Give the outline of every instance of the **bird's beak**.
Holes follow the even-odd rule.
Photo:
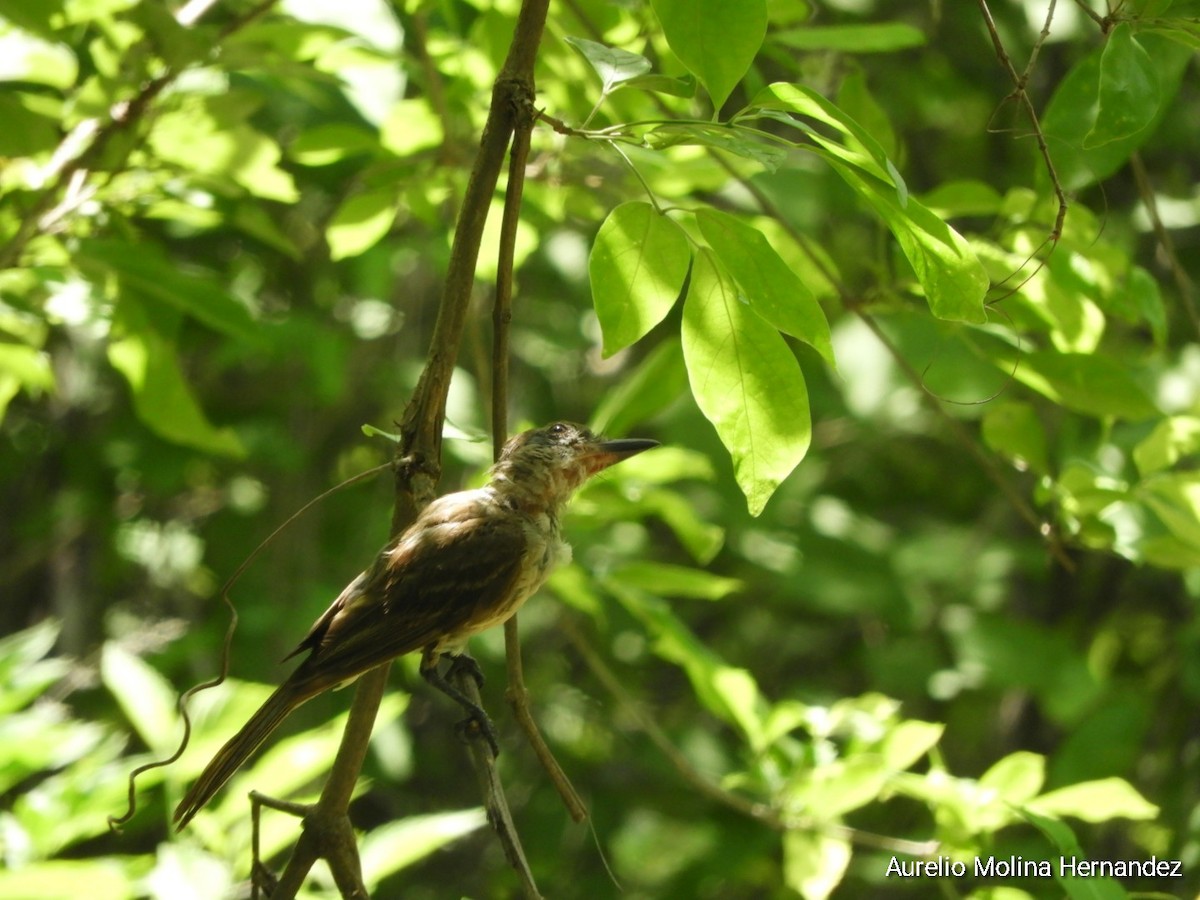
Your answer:
[[[597,472],[614,464],[644,451],[660,446],[659,442],[651,439],[618,439],[614,440],[603,440],[596,443],[593,452],[588,454],[591,473]]]

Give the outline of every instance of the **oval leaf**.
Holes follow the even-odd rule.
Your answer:
[[[711,97],[715,108],[719,110],[749,67],[760,48],[766,34],[767,12],[765,0],[743,0],[734,4],[723,0],[653,0],[653,7],[661,23],[669,45],[680,60],[703,84]]]
[[[679,296],[690,262],[690,250],[686,236],[677,224],[644,202],[629,202],[615,208],[601,226],[588,261],[593,300],[603,333],[603,354],[608,356],[637,341],[664,318]]]
[[[776,328],[813,346],[831,365],[835,365],[829,326],[823,311],[810,290],[792,271],[759,231],[731,216],[711,209],[703,209],[695,215],[702,234],[726,269],[732,274],[754,311]]]
[[[741,299],[730,275],[720,267],[710,251],[701,251],[695,264],[683,312],[682,332],[684,355],[692,391],[702,412],[712,422],[733,459],[735,476],[746,497],[750,513],[758,515],[773,492],[806,454],[812,434],[806,383],[794,355],[776,329],[754,313]]]
[[[1099,146],[1134,135],[1146,128],[1156,117],[1161,101],[1160,83],[1157,70],[1149,54],[1134,36],[1130,24],[1122,22],[1112,30],[1100,60],[1099,87],[1099,105],[1095,124],[1083,140],[1083,147],[1088,148]]]

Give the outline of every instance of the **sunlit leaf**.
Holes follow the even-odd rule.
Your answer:
[[[818,831],[803,831],[793,830],[785,833],[783,839],[784,865],[784,882],[806,900],[826,900],[842,881],[852,854],[850,843],[847,839],[823,834]]]
[[[647,203],[636,201],[623,204],[612,210],[600,228],[591,252],[588,267],[593,299],[603,333],[605,355],[610,355],[637,341],[662,320],[678,298],[688,271],[691,255],[686,235],[674,222]]]
[[[706,207],[697,212],[696,219],[702,233],[725,268],[736,280],[744,296],[756,313],[778,329],[811,344],[831,365],[835,364],[828,323],[824,313],[812,293],[784,262],[759,231],[729,215]]]
[[[326,123],[304,131],[288,146],[287,151],[290,158],[303,165],[312,166],[328,165],[353,156],[376,151],[380,143],[372,132],[357,125],[345,123]]]
[[[133,396],[134,408],[139,418],[150,430],[168,440],[217,454],[241,457],[245,451],[232,429],[214,427],[204,414],[184,378],[172,343],[152,327],[130,299],[122,303],[125,336],[112,341],[108,347],[109,362],[126,378]]]
[[[1042,755],[1024,751],[1019,751],[1007,755],[996,762],[979,778],[980,786],[995,790],[1005,802],[1017,804],[1025,802],[1036,796],[1045,782],[1046,759]]]
[[[625,584],[664,597],[678,597],[719,601],[742,588],[742,582],[736,579],[721,577],[700,569],[648,561],[624,563],[612,571],[611,576]]]
[[[100,672],[105,685],[117,700],[140,738],[149,746],[159,752],[171,752],[179,736],[176,729],[177,718],[175,711],[177,696],[171,685],[152,667],[143,660],[123,649],[120,645],[110,641],[105,643],[101,656]]]
[[[384,878],[429,856],[455,840],[486,825],[487,819],[483,808],[413,816],[395,820],[369,831],[363,838],[359,850],[364,879],[368,886],[375,885]]]
[[[335,260],[356,256],[373,246],[389,231],[395,218],[400,199],[395,188],[385,187],[352,195],[345,200],[334,214],[326,230],[326,238],[329,244],[331,258]]]
[[[767,26],[766,0],[742,0],[736,4],[721,0],[653,0],[652,4],[672,50],[705,87],[712,99],[714,107],[719,110],[748,69],[763,42]]]
[[[928,752],[941,738],[945,730],[945,724],[915,720],[906,720],[897,724],[885,737],[880,748],[880,753],[886,765],[893,770],[903,770],[908,768]]]
[[[720,268],[708,250],[698,253],[685,302],[683,320],[683,350],[694,397],[733,458],[735,476],[746,497],[750,513],[759,514],[775,489],[805,456],[812,435],[806,384],[794,355],[776,329],[756,314],[741,297],[730,275]]]
[[[849,25],[809,26],[777,32],[771,35],[771,40],[795,49],[808,50],[830,50],[849,53],[864,53],[891,52],[921,46],[926,43],[926,35],[919,29],[903,23],[894,22],[890,23],[868,23]]]
[[[1155,406],[1131,376],[1129,368],[1106,356],[1089,354],[1036,351],[1024,354],[1018,358],[1010,347],[998,348],[992,355],[996,364],[1007,372],[1013,372],[1016,379],[1055,402],[1082,413],[1102,417],[1112,416],[1135,420],[1149,418],[1158,414]]]
[[[1116,817],[1137,820],[1152,820],[1159,815],[1159,807],[1149,802],[1124,779],[1113,777],[1071,785],[1043,794],[1027,804],[1027,808],[1034,813],[1051,816],[1069,816],[1090,822],[1102,822]]]
[[[606,94],[612,91],[615,86],[649,72],[652,66],[649,60],[640,55],[585,39],[568,36],[563,39],[580,52],[602,79],[602,92]]]
[[[1181,458],[1200,452],[1200,418],[1192,416],[1174,416],[1165,418],[1156,424],[1152,432],[1134,447],[1133,457],[1140,473],[1145,476],[1173,467]]]
[[[257,325],[247,307],[205,272],[192,270],[176,261],[168,259],[157,246],[139,246],[117,241],[88,240],[80,243],[76,258],[88,272],[110,272],[118,276],[122,286],[133,290],[139,295],[184,313],[220,332],[240,340],[254,341],[258,339]]]
[[[381,145],[398,156],[403,157],[440,145],[445,139],[442,122],[424,99],[405,99],[396,103],[380,128],[379,139]]]
[[[895,191],[850,166],[831,160],[830,164],[856,192],[874,208],[895,236],[924,291],[930,309],[938,318],[975,323],[987,321],[982,304],[990,283],[983,266],[966,240],[956,231],[914,199],[902,205]]]

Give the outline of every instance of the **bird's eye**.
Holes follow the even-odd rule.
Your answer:
[[[568,428],[566,424],[560,422],[552,425],[549,429],[550,434],[561,435],[567,432]]]

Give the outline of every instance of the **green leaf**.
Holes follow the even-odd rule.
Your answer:
[[[848,866],[852,853],[848,840],[811,831],[788,830],[783,837],[783,867],[784,883],[806,900],[826,900],[842,880]]]
[[[896,187],[898,201],[903,205],[907,197],[907,187],[879,141],[848,114],[819,93],[803,85],[784,83],[773,83],[759,92],[748,107],[738,117],[763,115],[773,113],[769,117],[801,129],[814,141],[828,152],[844,162],[861,168],[871,175]],[[841,144],[823,135],[802,121],[794,119],[790,114],[800,115],[832,127],[843,135],[845,143]]]
[[[326,238],[329,245],[331,259],[338,260],[356,256],[373,247],[390,229],[399,207],[399,198],[394,188],[386,187],[352,195],[345,200],[334,214],[326,230]]]
[[[685,498],[675,491],[653,490],[643,494],[641,505],[649,512],[657,516],[665,523],[696,562],[702,565],[711,562],[723,545],[725,537],[725,529],[716,523],[707,521],[696,515],[695,507]]]
[[[607,434],[625,435],[635,424],[645,421],[678,401],[687,392],[687,381],[680,342],[676,337],[670,336],[661,341],[630,371],[625,371],[619,379],[615,379],[592,415],[591,424],[595,431]]]
[[[892,231],[923,289],[931,310],[938,318],[979,324],[987,320],[982,303],[990,283],[985,269],[966,240],[956,231],[913,198],[902,204],[896,192],[855,168],[830,158],[829,163],[855,191],[872,206]]]
[[[1056,817],[1070,816],[1089,822],[1102,822],[1117,818],[1150,821],[1159,815],[1159,807],[1149,802],[1124,779],[1113,777],[1068,786],[1042,795],[1026,804],[1027,809],[1037,814]]]
[[[1111,877],[1080,876],[1064,873],[1061,864],[1052,867],[1056,880],[1070,900],[1128,900],[1129,894]],[[1056,848],[1064,860],[1088,860],[1088,855],[1084,853],[1071,829],[1063,822],[1037,814],[1026,809],[1021,811],[1023,817],[1037,828]]]
[[[1193,549],[1200,549],[1200,473],[1190,472],[1158,474],[1137,485],[1136,495],[1163,523],[1172,534]]]
[[[649,60],[640,55],[585,39],[567,36],[565,42],[577,49],[587,60],[600,77],[602,82],[602,94],[608,94],[618,85],[645,74],[651,70],[652,66]]]
[[[78,64],[74,55],[66,45],[43,40],[31,34],[0,24],[0,82],[26,82],[44,85],[61,90],[67,90],[75,83],[78,72]]]
[[[945,724],[913,720],[906,720],[899,723],[887,733],[880,747],[880,753],[886,766],[893,771],[901,771],[907,769],[930,750],[941,738],[945,729]]]
[[[810,816],[825,821],[835,821],[845,814],[875,801],[887,787],[891,774],[879,756],[869,753],[859,753],[848,758],[835,760],[804,773],[791,796]]]
[[[742,300],[728,272],[721,268],[710,251],[700,251],[694,266],[684,308],[682,328],[684,356],[693,393],[702,412],[712,422],[733,459],[736,479],[746,497],[751,515],[759,514],[776,488],[805,456],[811,439],[811,424],[806,383],[794,356],[776,329],[760,317]]]
[[[116,241],[86,240],[80,243],[76,257],[82,268],[94,275],[105,273],[116,275],[122,287],[187,315],[217,331],[237,339],[250,342],[259,341],[258,327],[246,306],[212,278],[202,272],[190,269],[176,260],[168,259],[160,248],[153,244],[134,245]]]
[[[1118,170],[1147,138],[1153,134],[1179,88],[1180,81],[1192,54],[1185,48],[1160,35],[1145,33],[1138,38],[1157,70],[1161,101],[1157,106],[1156,121],[1134,133],[1096,146],[1083,146],[1082,136],[1087,135],[1096,127],[1099,107],[1101,51],[1097,51],[1078,61],[1059,83],[1041,119],[1042,129],[1052,154],[1059,179],[1066,190],[1076,190],[1105,179]],[[1040,159],[1037,164],[1040,177],[1045,177]]]
[[[751,65],[761,46],[767,30],[766,0],[742,0],[732,3],[722,0],[651,0],[671,49],[705,87],[718,111]]]
[[[783,148],[765,142],[759,132],[747,128],[716,124],[669,123],[656,126],[644,135],[645,145],[656,150],[685,145],[708,146],[755,161],[771,172],[775,171],[786,161],[787,151]]]
[[[1171,468],[1182,458],[1200,452],[1200,418],[1189,416],[1172,416],[1161,420],[1149,435],[1135,446],[1133,452],[1134,461],[1143,477]]]
[[[322,166],[332,164],[353,156],[372,153],[379,149],[379,141],[372,132],[357,125],[345,123],[329,123],[320,125],[302,132],[287,148],[288,156],[301,165],[312,166]]]
[[[441,145],[445,139],[442,123],[427,101],[419,98],[400,100],[395,104],[380,128],[379,138],[381,145],[399,157],[409,156],[423,150]]]
[[[39,153],[52,151],[58,144],[60,139],[57,120],[31,108],[26,93],[6,87],[4,92],[0,94],[0,119],[5,126],[0,132],[0,155],[7,157],[31,156]]]
[[[770,39],[791,48],[805,50],[828,50],[849,53],[864,53],[893,52],[926,44],[926,36],[921,30],[907,24],[894,22],[847,25],[810,26],[773,33]]]
[[[743,583],[736,579],[718,576],[701,569],[646,561],[625,563],[611,571],[611,577],[626,585],[662,597],[670,597],[709,600],[720,600],[742,589]]]
[[[128,652],[110,640],[104,644],[101,657],[100,673],[106,687],[116,699],[142,741],[158,753],[170,752],[178,740],[175,690],[159,673],[142,659]]]
[[[979,779],[980,786],[994,790],[998,793],[1000,798],[1007,803],[1019,804],[1030,800],[1038,794],[1045,782],[1045,756],[1025,751],[1018,751],[1004,757],[992,765]]]
[[[625,584],[619,577],[605,576],[603,584],[622,604],[630,614],[640,621],[654,638],[654,652],[662,658],[679,666],[685,671],[699,700],[716,716],[739,729],[757,753],[763,748],[765,739],[764,721],[766,707],[753,676],[746,670],[729,666],[688,628],[675,614],[665,601]]]
[[[249,112],[240,96],[231,94],[226,98],[208,98],[203,103],[189,102],[181,109],[163,113],[152,120],[154,125],[149,137],[149,144],[160,159],[177,164],[183,170],[225,179],[257,197],[291,203],[300,197],[291,175],[278,166],[282,153],[275,142],[242,120]]]
[[[140,420],[152,431],[169,441],[195,447],[207,452],[236,457],[244,457],[244,450],[235,433],[227,428],[216,428],[206,418],[185,381],[172,343],[151,326],[148,317],[127,297],[121,304],[118,317],[127,336],[111,341],[108,347],[108,360],[126,379],[132,391],[135,410]]]
[[[1049,474],[1049,463],[1046,446],[1045,432],[1032,405],[1015,402],[1000,402],[988,407],[982,422],[982,435],[988,446],[1012,461],[1020,468],[1027,467],[1037,474],[1044,475]]]
[[[686,235],[677,224],[645,202],[629,202],[614,208],[601,226],[590,254],[588,266],[593,299],[603,334],[603,353],[608,356],[636,342],[662,320],[678,298],[688,271],[691,254]]]
[[[726,270],[733,276],[753,310],[776,328],[813,346],[831,365],[835,365],[829,326],[823,311],[811,292],[779,256],[761,232],[727,214],[705,207],[695,214],[701,232]]]
[[[35,397],[45,391],[53,391],[55,387],[55,380],[49,357],[44,351],[23,344],[11,343],[0,343],[0,420],[2,420],[8,404],[21,388]]]
[[[139,893],[138,886],[145,874],[144,858],[110,856],[85,860],[51,860],[35,862],[21,867],[0,871],[0,896],[12,898],[36,897],[48,900],[85,897],[89,900],[124,900]]]
[[[661,93],[673,96],[688,98],[695,97],[697,89],[697,80],[691,75],[679,78],[656,74],[649,74],[636,77],[624,82],[624,86],[655,93]]]
[[[383,879],[429,856],[456,840],[486,825],[487,818],[482,807],[464,810],[412,816],[387,823],[370,831],[362,838],[360,851],[363,876],[368,887],[374,887]]]
[[[1133,34],[1132,27],[1126,22],[1121,22],[1110,32],[1100,60],[1097,115],[1095,123],[1083,140],[1083,148],[1093,148],[1135,135],[1149,126],[1157,116],[1162,99],[1158,72],[1148,53]]]
[[[1098,417],[1113,417],[1136,420],[1157,416],[1158,411],[1152,402],[1130,376],[1129,368],[1108,357],[1088,354],[1035,351],[1017,357],[1013,348],[1004,345],[991,354],[996,365],[1006,372],[1015,372],[1016,379],[1051,400],[1078,412]]]

